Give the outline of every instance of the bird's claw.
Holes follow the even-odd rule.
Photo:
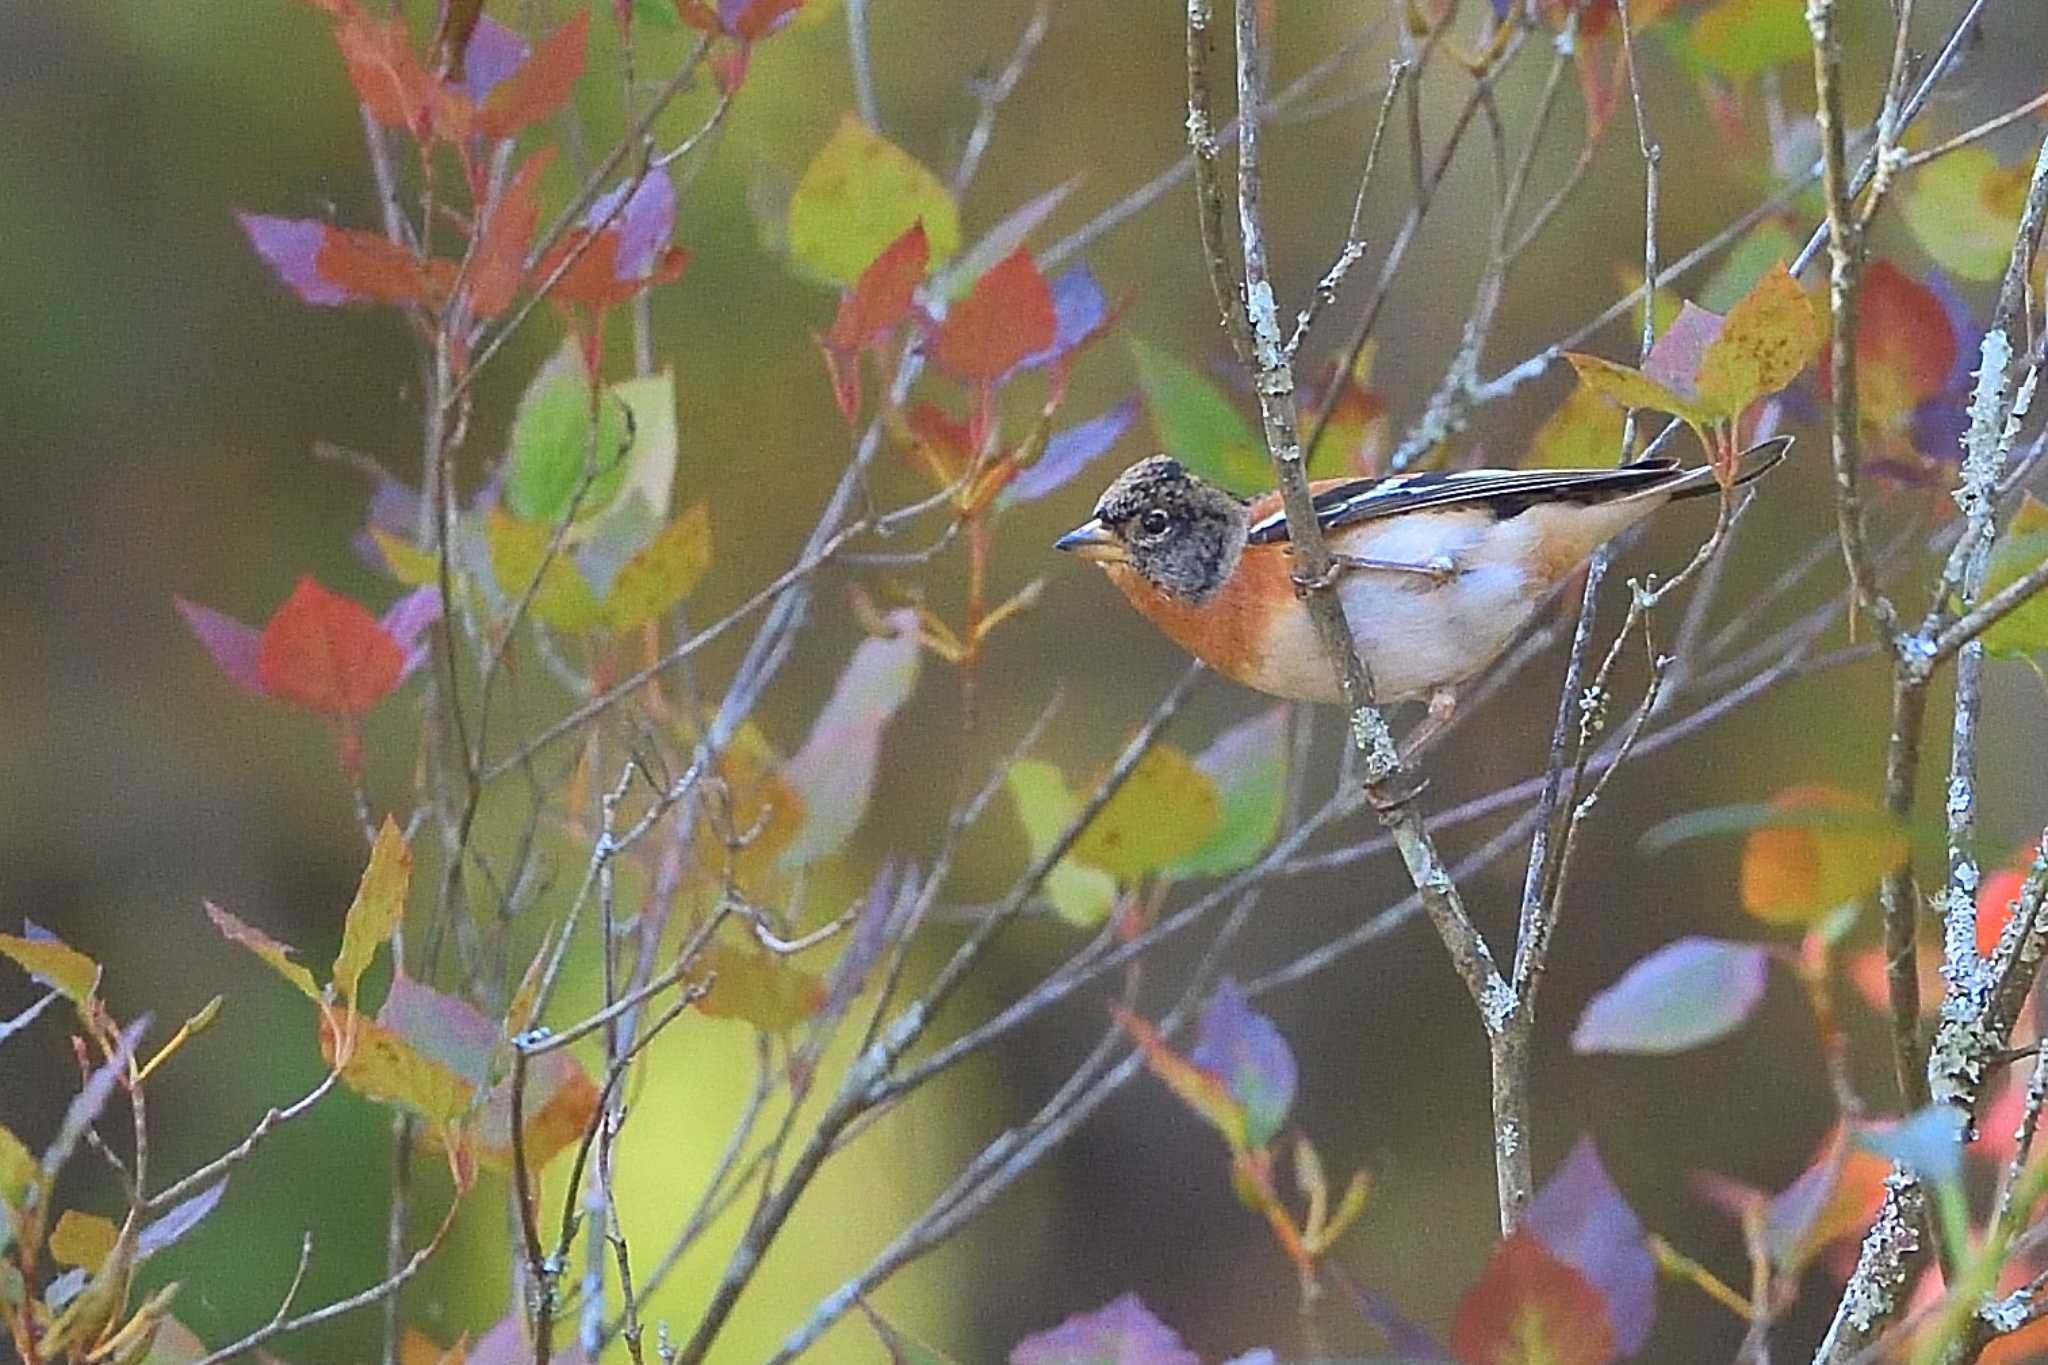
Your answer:
[[[1404,768],[1398,775],[1405,780],[1402,786],[1393,789],[1383,784],[1368,786],[1365,790],[1366,799],[1380,816],[1385,816],[1398,809],[1410,804],[1422,795],[1431,783],[1426,775],[1415,774]]]

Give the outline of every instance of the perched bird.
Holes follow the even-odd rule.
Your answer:
[[[1320,482],[1312,486],[1314,508],[1335,559],[1338,595],[1380,703],[1425,697],[1436,723],[1449,716],[1457,689],[1498,657],[1551,591],[1606,541],[1670,501],[1719,492],[1713,470],[1654,459],[1607,469],[1482,469]],[[1297,585],[1287,523],[1276,492],[1248,502],[1202,480],[1169,455],[1154,455],[1126,469],[1099,498],[1093,519],[1058,539],[1056,546],[1098,563],[1133,606],[1180,646],[1239,683],[1285,699],[1340,702],[1341,682],[1322,648]],[[1736,484],[1760,477],[1784,457],[1792,438],[1779,436],[1737,457]]]

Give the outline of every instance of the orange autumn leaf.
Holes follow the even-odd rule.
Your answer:
[[[478,318],[493,317],[510,305],[524,277],[525,257],[538,221],[538,181],[554,157],[553,146],[542,147],[524,163],[492,207],[474,249],[470,271],[470,305]]]
[[[1768,806],[1786,821],[1751,830],[1743,847],[1740,875],[1741,901],[1750,914],[1767,922],[1809,925],[1877,888],[1884,876],[1902,864],[1908,852],[1905,837],[1873,802],[1822,783],[1791,787],[1773,797]]]

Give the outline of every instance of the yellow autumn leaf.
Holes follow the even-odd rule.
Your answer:
[[[28,972],[45,979],[70,1001],[81,1004],[89,997],[98,978],[99,967],[90,957],[53,938],[35,939],[0,933],[0,952]]]
[[[412,869],[412,855],[392,818],[387,816],[378,836],[344,923],[342,942],[333,967],[333,984],[344,1003],[353,1006],[361,978],[378,948],[389,941],[402,919]]]
[[[1214,780],[1200,770],[1186,752],[1171,745],[1155,744],[1078,838],[1071,852],[1076,859],[1127,880],[1141,878],[1203,847],[1220,824],[1222,813],[1222,798]]]
[[[47,1245],[50,1256],[60,1264],[82,1268],[89,1274],[96,1274],[116,1243],[119,1233],[117,1225],[104,1216],[66,1209],[49,1234]]]

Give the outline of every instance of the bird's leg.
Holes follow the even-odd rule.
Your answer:
[[[1426,578],[1432,586],[1443,586],[1454,578],[1460,570],[1450,556],[1437,556],[1421,564],[1362,557],[1338,553],[1333,555],[1329,571],[1322,578],[1310,578],[1297,572],[1293,578],[1297,586],[1306,590],[1318,590],[1329,586],[1342,573],[1348,571],[1372,571],[1402,574]]]
[[[1401,742],[1400,754],[1403,765],[1409,765],[1449,722],[1456,712],[1456,693],[1448,686],[1440,686],[1430,691],[1425,715]]]

